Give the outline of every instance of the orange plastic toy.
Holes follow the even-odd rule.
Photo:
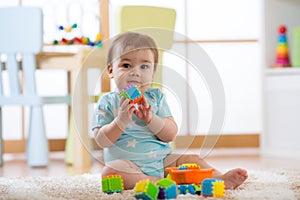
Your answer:
[[[200,166],[196,164],[183,164],[178,167],[172,167],[164,169],[168,172],[169,172],[170,178],[178,184],[201,184],[202,181],[207,178],[212,178],[212,174],[214,171],[214,169],[200,169]]]

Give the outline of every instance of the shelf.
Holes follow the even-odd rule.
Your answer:
[[[279,68],[267,69],[266,71],[266,75],[269,76],[277,76],[294,75],[300,75],[300,67],[290,67],[286,68]]]
[[[261,140],[260,143],[262,156],[289,157],[299,151],[300,131],[300,126],[299,122],[300,114],[300,66],[295,67],[275,68],[271,68],[277,56],[275,53],[278,43],[278,27],[284,24],[287,28],[287,41],[289,41],[291,45],[291,52],[293,52],[294,43],[293,32],[294,28],[299,27],[300,21],[300,0],[264,0],[263,13],[264,18],[263,33],[263,43],[264,59],[263,80],[264,78],[263,87],[264,96],[263,103],[263,132],[260,136]],[[298,56],[293,54],[290,56]]]

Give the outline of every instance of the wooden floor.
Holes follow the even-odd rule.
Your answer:
[[[300,170],[300,159],[284,158],[264,157],[260,156],[258,149],[245,149],[216,149],[209,153],[209,154],[205,159],[212,165],[216,168],[224,172],[228,170],[233,168],[240,167],[245,168],[249,170],[263,170],[273,168],[297,169]],[[101,173],[102,166],[97,160],[100,156],[101,152],[94,152],[92,166],[90,169],[75,169],[71,166],[66,165],[64,162],[64,152],[50,153],[50,163],[48,167],[40,168],[34,168],[26,166],[26,159],[25,155],[21,154],[4,154],[4,163],[2,167],[0,167],[0,176],[5,177],[35,176],[65,176],[76,175],[86,173]],[[188,152],[190,153],[195,153],[199,154],[200,152],[196,150]],[[183,152],[179,150],[178,152]]]

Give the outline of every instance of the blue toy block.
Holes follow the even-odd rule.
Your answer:
[[[223,180],[214,178],[208,178],[202,181],[202,195],[205,197],[223,197],[224,195],[225,189],[225,185]]]
[[[177,191],[176,182],[173,181],[169,179],[165,178],[162,179],[156,182],[156,184],[159,188],[160,189],[159,191],[158,198],[161,199],[172,199],[177,197]]]
[[[189,184],[188,186],[187,184],[187,189],[190,194],[194,195],[195,193],[195,188],[193,184]]]
[[[122,95],[123,96],[128,99],[130,100],[130,102],[134,103],[134,104],[139,102],[142,98],[143,95],[137,86],[133,85],[129,85],[127,86],[121,91],[119,95],[121,99]]]
[[[208,178],[202,181],[202,195],[205,197],[212,197],[213,195],[212,190],[213,192],[212,188],[213,186],[212,182],[213,182],[217,179],[213,178]]]
[[[184,184],[182,185],[178,185],[178,193],[181,194],[185,194],[189,193],[193,195],[197,194],[196,193],[196,185],[192,184]]]
[[[178,194],[186,194],[187,192],[187,186],[185,185],[178,185],[177,189],[178,187]]]

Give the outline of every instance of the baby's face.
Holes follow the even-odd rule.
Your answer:
[[[151,50],[147,49],[139,50],[132,51],[123,55],[118,59],[114,61],[112,65],[108,67],[108,72],[111,78],[114,78],[117,86],[120,91],[127,86],[131,84],[137,85],[143,93],[150,87],[154,77],[154,56]]]

